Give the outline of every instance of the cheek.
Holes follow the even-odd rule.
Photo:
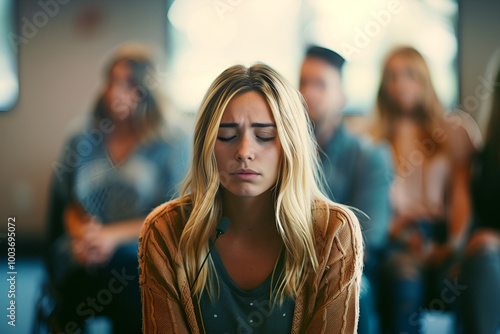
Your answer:
[[[228,164],[228,160],[226,154],[227,154],[225,150],[220,147],[216,144],[214,149],[214,153],[217,165],[217,169],[219,173],[219,179],[220,183],[224,186],[226,186],[229,180],[229,175],[226,170],[226,168]]]
[[[329,106],[331,107],[339,105],[341,101],[341,95],[339,91],[332,91],[328,96]]]
[[[224,174],[228,175],[228,172],[236,167],[238,163],[234,158],[235,152],[228,147],[220,145],[215,145],[214,153],[217,165],[217,169],[221,175]]]
[[[274,166],[274,172],[272,178],[272,184],[276,184],[278,181],[279,176],[281,167],[281,160],[282,156],[281,151],[279,151],[273,156],[275,157],[273,162]]]
[[[419,99],[422,94],[422,90],[419,83],[415,81],[413,81],[411,86],[412,88],[412,94],[415,99]]]
[[[407,86],[406,88],[402,83],[392,82],[387,85],[387,91],[389,98],[395,102],[396,102],[400,101],[403,97],[407,95]]]
[[[276,146],[275,146],[270,154],[271,155],[269,158],[269,162],[272,162],[272,166],[276,173],[277,175],[280,167],[281,158],[282,154],[282,150],[280,142],[278,141]]]
[[[313,103],[318,101],[317,100],[321,97],[321,93],[319,89],[315,86],[307,86],[306,89],[303,90],[303,94],[306,99]]]
[[[276,156],[275,165],[276,177],[276,179],[279,173],[281,160],[281,155],[279,152]]]
[[[224,166],[226,161],[225,152],[217,143],[215,144],[214,153],[217,165],[217,168],[219,171],[224,168],[222,167]]]
[[[326,90],[318,87],[317,86],[314,90],[314,98],[316,102],[320,104],[327,99],[327,97]]]
[[[391,96],[393,96],[394,95],[395,87],[396,86],[393,80],[388,80],[388,81],[384,83],[385,89],[386,92]]]

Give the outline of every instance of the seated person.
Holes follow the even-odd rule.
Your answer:
[[[329,200],[319,191],[316,174],[318,170],[317,149],[301,96],[283,77],[266,65],[255,65],[249,68],[235,65],[220,74],[209,89],[202,103],[195,128],[192,165],[180,198],[159,207],[148,216],[141,234],[139,249],[140,279],[143,307],[144,333],[205,333],[210,334],[233,333],[356,333],[363,252],[362,237],[357,217],[347,208]]]
[[[150,63],[143,54],[132,52],[116,54],[107,71],[107,81],[103,94],[99,97],[86,128],[69,139],[64,148],[60,160],[54,164],[54,175],[52,180],[48,221],[49,229],[49,247],[48,262],[51,279],[59,295],[52,330],[56,332],[76,331],[84,328],[86,319],[102,315],[110,316],[114,333],[137,333],[141,331],[141,310],[137,268],[138,237],[146,216],[156,206],[171,199],[176,191],[176,186],[183,178],[188,159],[186,142],[182,135],[168,130],[155,100],[145,80]]]
[[[390,233],[390,245],[383,268],[381,310],[383,329],[391,333],[421,333],[421,307],[432,307],[432,300],[440,298],[457,255],[458,247],[464,239],[467,230],[469,217],[468,192],[468,173],[473,146],[466,129],[455,122],[455,117],[445,115],[432,84],[429,70],[426,61],[418,51],[410,47],[401,47],[390,52],[384,63],[381,82],[377,97],[376,120],[372,133],[376,140],[388,141],[391,145],[396,168],[396,174],[391,189],[391,202],[394,212]]]
[[[392,159],[389,147],[384,144],[374,145],[351,134],[343,125],[341,113],[346,102],[341,82],[341,75],[344,59],[334,51],[320,47],[314,46],[308,49],[302,65],[300,79],[300,90],[307,102],[309,115],[314,124],[315,134],[322,151],[321,157],[326,189],[334,201],[360,209],[370,218],[360,217],[365,244],[365,262],[361,296],[359,334],[376,333],[376,321],[375,302],[378,285],[377,280],[378,260],[387,240],[390,216],[389,187],[392,176]]]

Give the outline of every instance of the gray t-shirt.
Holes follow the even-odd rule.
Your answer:
[[[261,285],[252,291],[244,291],[236,285],[227,272],[215,247],[214,246],[211,255],[219,281],[219,290],[215,285],[215,295],[213,304],[206,289],[202,295],[200,302],[201,311],[206,334],[253,334],[262,333],[283,334],[291,332],[295,300],[288,296],[281,306],[276,302],[273,309],[270,297],[271,282],[274,287],[279,286],[278,279],[283,268],[284,256],[282,251],[275,270],[275,274],[271,273]]]

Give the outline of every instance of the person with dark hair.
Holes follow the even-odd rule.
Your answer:
[[[85,327],[85,320],[97,316],[108,316],[112,319],[114,333],[137,333],[141,331],[141,311],[137,267],[138,237],[146,216],[156,206],[171,199],[176,194],[176,186],[183,178],[186,168],[189,150],[184,136],[167,128],[148,83],[148,77],[151,66],[147,56],[134,50],[127,50],[116,54],[108,68],[104,91],[99,97],[87,126],[68,140],[58,161],[53,164],[54,172],[51,188],[48,218],[48,230],[49,252],[47,256],[50,278],[57,294],[57,305],[53,315],[52,330],[57,333],[66,331],[69,325],[74,332]]]
[[[500,326],[500,220],[497,213],[500,194],[500,69],[494,82],[493,102],[490,119],[485,138],[485,145],[475,158],[473,163],[472,182],[472,201],[474,213],[471,236],[466,249],[459,279],[459,283],[467,287],[460,296],[460,310],[458,319],[462,322],[464,334],[496,334]]]
[[[306,52],[306,57],[313,58],[321,59],[340,71],[342,70],[345,60],[341,55],[334,51],[329,49],[317,46],[310,46]]]
[[[341,113],[345,105],[345,96],[342,88],[341,75],[345,59],[334,51],[317,46],[312,46],[307,51],[302,65],[300,77],[300,90],[306,100],[309,115],[314,124],[315,135],[322,151],[321,157],[326,189],[330,191],[331,199],[359,209],[369,216],[369,222],[362,226],[365,243],[365,264],[360,302],[360,316],[359,333],[368,333],[375,327],[376,315],[374,308],[377,277],[377,266],[379,255],[386,242],[391,211],[388,195],[392,174],[391,153],[385,144],[373,145],[350,133],[343,124]]]

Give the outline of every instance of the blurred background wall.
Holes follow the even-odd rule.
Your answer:
[[[91,110],[103,80],[103,67],[107,58],[116,46],[131,40],[139,41],[152,49],[157,63],[163,63],[166,52],[166,0],[148,0],[142,1],[126,0],[82,1],[61,1],[55,13],[44,26],[36,27],[38,31],[19,48],[20,94],[18,103],[12,110],[0,113],[0,150],[2,154],[0,172],[0,208],[1,218],[6,224],[8,216],[16,216],[18,243],[34,245],[41,241],[44,229],[49,182],[52,169],[51,165],[61,152],[71,121]],[[39,11],[46,12],[37,1],[19,0],[19,35],[23,34],[26,18],[31,24]]]

